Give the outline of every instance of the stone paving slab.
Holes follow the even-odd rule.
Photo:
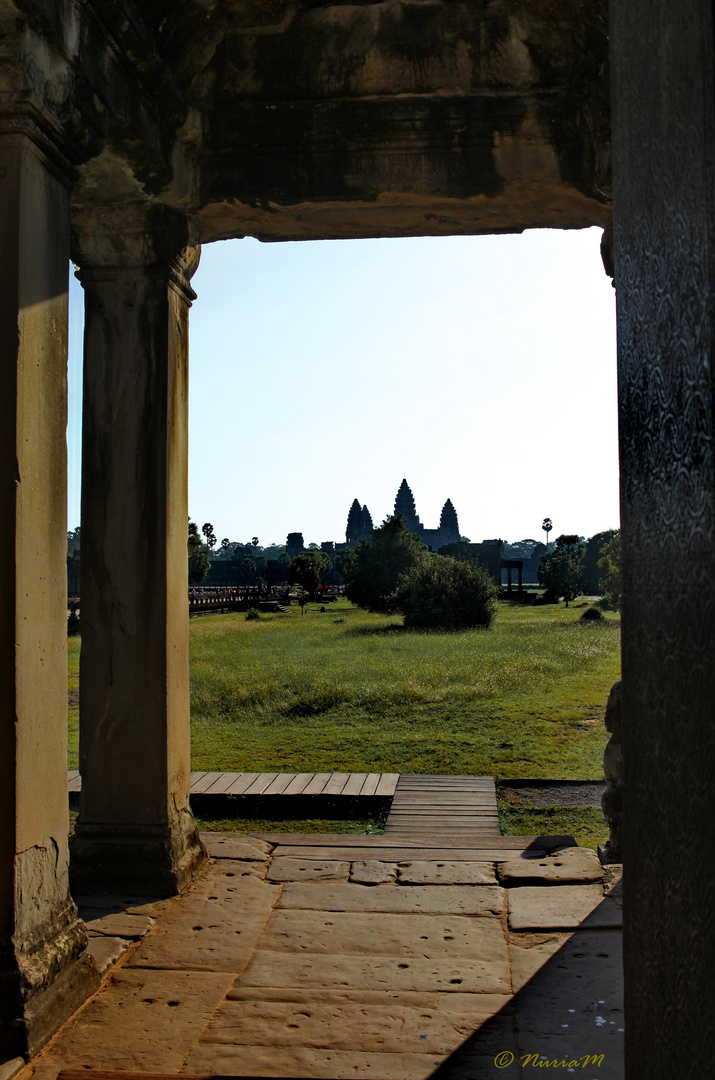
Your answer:
[[[72,895],[83,919],[87,913],[101,912],[104,914],[117,913],[149,916],[156,919],[177,903],[177,897],[171,897],[167,899],[160,899],[123,894]]]
[[[507,889],[509,917],[509,926],[511,930],[574,929],[603,901],[603,888],[599,885],[563,885],[556,888],[546,888],[538,886],[527,886]]]
[[[569,941],[571,934],[559,932],[550,934],[511,934],[509,940],[509,950],[512,980],[512,989],[515,994],[522,989],[552,957]]]
[[[99,935],[89,937],[87,949],[98,972],[104,974],[127,950],[132,942],[122,938]]]
[[[496,919],[474,918],[458,915],[425,915],[347,912],[329,913],[306,910],[277,910],[258,941],[258,950],[299,953],[304,950],[314,954],[347,954],[359,956],[422,957],[426,959],[448,957],[459,959],[466,957],[477,958],[481,956],[487,942],[503,938],[502,927]]]
[[[412,1009],[425,1010],[430,1012],[443,1011],[462,1013],[477,1011],[492,1014],[503,1008],[510,1009],[511,997],[500,994],[481,993],[477,996],[471,993],[461,993],[457,990],[448,994],[437,991],[401,991],[377,989],[333,989],[290,987],[257,987],[237,985],[229,990],[226,996],[227,1001],[257,1002],[280,1002],[304,1005],[309,1009],[320,1009],[323,1005],[346,1004],[395,1008],[402,1004]]]
[[[350,882],[369,885],[394,883],[397,875],[397,864],[382,862],[375,860],[352,861],[349,878]]]
[[[496,885],[495,864],[486,862],[482,863],[457,862],[451,861],[441,862],[408,861],[397,864],[397,880],[399,884],[440,884],[460,884]]]
[[[494,926],[495,932],[484,936],[479,957],[462,959],[446,958],[429,959],[401,954],[395,957],[314,954],[305,952],[298,955],[287,952],[256,950],[236,984],[240,986],[272,986],[435,991],[504,994],[510,992],[510,978],[506,943],[497,920],[485,920],[485,925]]]
[[[338,881],[347,882],[350,869],[350,863],[346,861],[341,862],[337,861],[317,860],[289,857],[277,857],[272,860],[266,875],[266,879],[273,882],[314,881]]]
[[[167,969],[216,971],[237,973],[244,968],[280,894],[280,886],[267,884],[245,869],[248,864],[221,859],[207,873],[144,940],[128,962],[131,967],[146,967]]]
[[[569,848],[537,860],[515,860],[499,864],[499,879],[504,886],[568,884],[584,884],[602,882],[604,878],[604,870],[594,850],[583,848]]]
[[[228,833],[217,833],[208,832],[199,834],[211,858],[227,858],[233,860],[265,860],[273,850],[271,845],[255,837]]]
[[[441,1060],[433,1054],[392,1054],[360,1051],[320,1050],[302,1047],[282,1048],[243,1045],[235,1046],[200,1043],[190,1054],[181,1075],[199,1075],[269,1077],[304,1077],[321,1080],[427,1080]]]
[[[622,934],[617,930],[579,931],[569,937],[553,954],[542,969],[524,987],[516,999],[518,1035],[521,1054],[545,1055],[552,1060],[556,1058],[579,1059],[586,1055],[604,1055],[604,1060],[597,1073],[611,1080],[620,1080],[623,1076],[623,1050],[624,1028],[622,962]],[[510,943],[513,965],[519,947]],[[581,1067],[577,1071],[585,1077],[590,1074]]]
[[[505,891],[496,886],[471,886],[467,885],[443,886],[415,886],[381,885],[373,887],[354,884],[288,883],[284,887],[278,904],[279,908],[310,909],[321,911],[352,911],[436,914],[493,915],[503,912]]]
[[[124,938],[130,940],[139,940],[152,926],[155,922],[151,917],[144,915],[122,913],[104,913],[100,911],[89,911],[83,910],[82,916],[91,935],[103,935]]]
[[[412,1006],[402,998],[384,1001],[370,1005],[356,996],[351,1000],[340,994],[323,995],[320,1002],[310,1002],[310,994],[304,992],[304,1001],[228,1000],[220,1006],[201,1038],[201,1043],[222,1043],[234,1045],[301,1046],[319,1049],[360,1050],[368,1049],[385,1053],[424,1053],[445,1055],[453,1052],[488,1019],[511,1001],[508,995],[457,995],[461,1001],[469,999],[469,1010],[430,1009]],[[493,1036],[492,1045],[495,1054],[501,1049],[500,1041],[514,1022],[510,1014],[504,1017],[503,1034]]]
[[[45,1073],[37,1072],[38,1080],[48,1080],[47,1074],[64,1066],[163,1072],[178,1072],[184,1060],[231,985],[231,976],[209,972],[134,970],[123,968],[111,975],[102,990],[78,1013],[40,1061]]]

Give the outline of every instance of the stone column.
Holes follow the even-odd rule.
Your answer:
[[[188,654],[187,485],[188,311],[194,295],[188,282],[198,263],[198,249],[185,248],[185,226],[167,214],[152,218],[129,210],[111,221],[77,220],[85,304],[85,331],[82,504],[80,731],[81,804],[72,849],[72,881],[74,893],[114,890],[154,895],[175,893],[187,883],[206,857],[189,806],[190,754]]]
[[[626,1076],[654,1080],[713,1075],[715,937],[712,927],[715,893],[715,405],[715,91],[714,14],[711,0],[618,0],[610,5],[613,129],[615,276],[617,294],[622,545],[624,826],[623,833]]]
[[[0,1060],[35,1051],[99,983],[86,952],[86,932],[69,894],[68,863],[67,733],[66,406],[67,315],[69,251],[69,164],[26,115],[3,117],[0,126],[0,262],[3,277],[0,292],[0,518],[3,528],[3,568],[0,577]]]

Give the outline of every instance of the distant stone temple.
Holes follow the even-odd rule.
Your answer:
[[[408,529],[419,537],[425,545],[436,551],[444,545],[458,543],[460,539],[458,520],[456,511],[450,499],[445,502],[441,514],[439,527],[435,529],[427,529],[421,522],[417,514],[413,495],[407,481],[403,479],[396,496],[393,513],[402,515]],[[348,516],[346,535],[346,544],[355,547],[361,539],[369,540],[373,526],[372,518],[366,505],[362,506],[357,498],[352,503]]]

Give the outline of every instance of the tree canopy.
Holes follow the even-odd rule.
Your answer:
[[[346,577],[346,597],[354,603],[370,611],[381,613],[389,613],[395,610],[393,597],[400,575],[415,566],[425,554],[426,547],[413,533],[409,532],[401,513],[386,518],[382,525],[375,529],[369,542],[361,541],[350,564],[345,565],[343,572]]]
[[[610,607],[614,610],[620,610],[621,604],[621,535],[619,529],[602,547],[602,556],[598,563],[602,573],[599,588],[605,597]]]
[[[566,605],[583,591],[581,563],[584,546],[583,538],[574,534],[563,534],[555,540],[554,550],[543,555],[539,563],[538,572],[539,581],[546,589],[557,597],[564,597]]]
[[[189,520],[187,545],[188,557],[188,576],[189,584],[196,586],[203,582],[210,568],[210,561],[207,552],[203,550],[201,538],[196,523]]]
[[[288,571],[288,581],[292,584],[297,584],[310,593],[315,592],[321,582],[322,578],[332,567],[331,560],[327,554],[313,547],[299,554],[293,559]]]
[[[602,573],[599,567],[603,548],[616,534],[618,530],[606,530],[595,534],[587,542],[583,554],[581,566],[582,566],[583,590],[586,595],[600,595],[602,591],[601,586]]]

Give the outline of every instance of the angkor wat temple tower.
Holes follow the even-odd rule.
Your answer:
[[[346,544],[356,546],[361,539],[370,540],[373,524],[371,516],[366,504],[362,507],[356,497],[351,506],[348,516],[346,534]]]
[[[451,500],[447,499],[442,509],[439,528],[435,529],[426,529],[417,514],[414,497],[406,479],[402,480],[395,499],[394,514],[401,514],[409,531],[415,533],[427,546],[436,552],[441,546],[460,542],[458,518]],[[369,540],[373,524],[367,506],[361,506],[356,498],[349,511],[345,542],[350,546],[357,545],[360,539]]]

